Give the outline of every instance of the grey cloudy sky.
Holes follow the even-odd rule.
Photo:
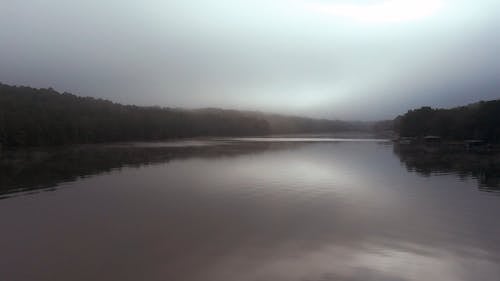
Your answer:
[[[143,0],[139,1],[115,0],[0,0],[0,83],[48,87],[85,96],[101,97],[128,104],[192,107],[218,107],[269,111],[332,118],[369,120],[391,118],[411,108],[426,105],[445,107],[500,97],[500,1],[488,0],[253,0]]]

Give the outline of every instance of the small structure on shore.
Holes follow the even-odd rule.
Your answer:
[[[396,141],[400,144],[411,144],[416,142],[416,138],[414,137],[401,137]]]
[[[424,143],[427,144],[437,144],[441,143],[442,140],[441,137],[437,136],[425,136],[423,139]]]
[[[489,144],[482,140],[465,140],[464,142],[466,150],[471,151],[479,151],[488,150],[489,148]]]

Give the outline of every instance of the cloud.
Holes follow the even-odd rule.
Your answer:
[[[424,104],[450,106],[477,100],[498,97],[494,91],[500,63],[496,54],[500,41],[496,35],[498,4],[489,0],[477,1],[404,1],[410,6],[391,9],[388,1],[358,1],[355,9],[380,19],[408,16],[409,20],[382,22],[361,22],[345,16],[311,11],[307,5],[345,6],[346,1],[301,1],[297,0],[251,1],[194,1],[89,1],[74,3],[60,0],[42,1],[1,1],[0,24],[10,27],[1,30],[0,78],[3,82],[44,87],[52,86],[59,90],[106,98],[125,103],[194,107],[216,106],[245,109],[255,109],[324,117],[363,119],[390,118],[412,107]],[[413,5],[431,8],[432,14],[405,15],[407,8]]]

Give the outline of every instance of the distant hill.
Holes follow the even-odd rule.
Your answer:
[[[247,111],[225,110],[214,108],[206,108],[194,110],[198,112],[211,113],[217,113],[230,112],[236,114],[241,114],[248,117],[265,120],[268,124],[270,134],[299,134],[322,133],[329,133],[351,131],[365,131],[371,128],[370,123],[366,122],[346,121],[339,120],[319,119],[297,116],[284,115],[280,114],[266,113],[255,111]]]
[[[321,133],[367,129],[367,125],[361,122],[351,122],[288,116],[255,112],[217,109],[213,108],[190,110],[176,108],[146,107],[123,105],[106,100],[87,97],[81,97],[68,93],[60,93],[52,89],[39,89],[28,87],[0,84],[0,144],[10,147],[19,146],[32,146],[125,141],[154,140],[206,136],[250,136],[276,134]]]
[[[500,143],[500,100],[493,100],[489,101],[483,101],[465,106],[448,109],[436,109],[429,107],[422,107],[418,109],[408,111],[406,114],[397,117],[394,121],[395,129],[401,136],[418,137],[429,135],[439,136],[445,139],[456,140],[475,139],[479,139],[495,143]]]

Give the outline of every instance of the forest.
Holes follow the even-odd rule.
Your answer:
[[[332,120],[326,120],[252,112],[209,108],[192,110],[160,107],[146,107],[118,104],[107,100],[78,96],[68,93],[60,93],[51,88],[39,89],[22,86],[12,86],[0,83],[0,144],[6,147],[57,145],[83,143],[101,143],[106,142],[160,140],[179,138],[206,136],[259,136],[273,134],[302,133],[327,133],[339,131],[359,130],[361,124]]]
[[[465,106],[457,107],[449,109],[436,109],[429,107],[422,107],[418,109],[408,111],[406,114],[397,117],[394,121],[394,127],[401,137],[421,137],[429,135],[438,136],[450,140],[461,140],[474,139],[487,141],[493,143],[500,143],[500,100],[492,100],[490,101],[483,101]]]

